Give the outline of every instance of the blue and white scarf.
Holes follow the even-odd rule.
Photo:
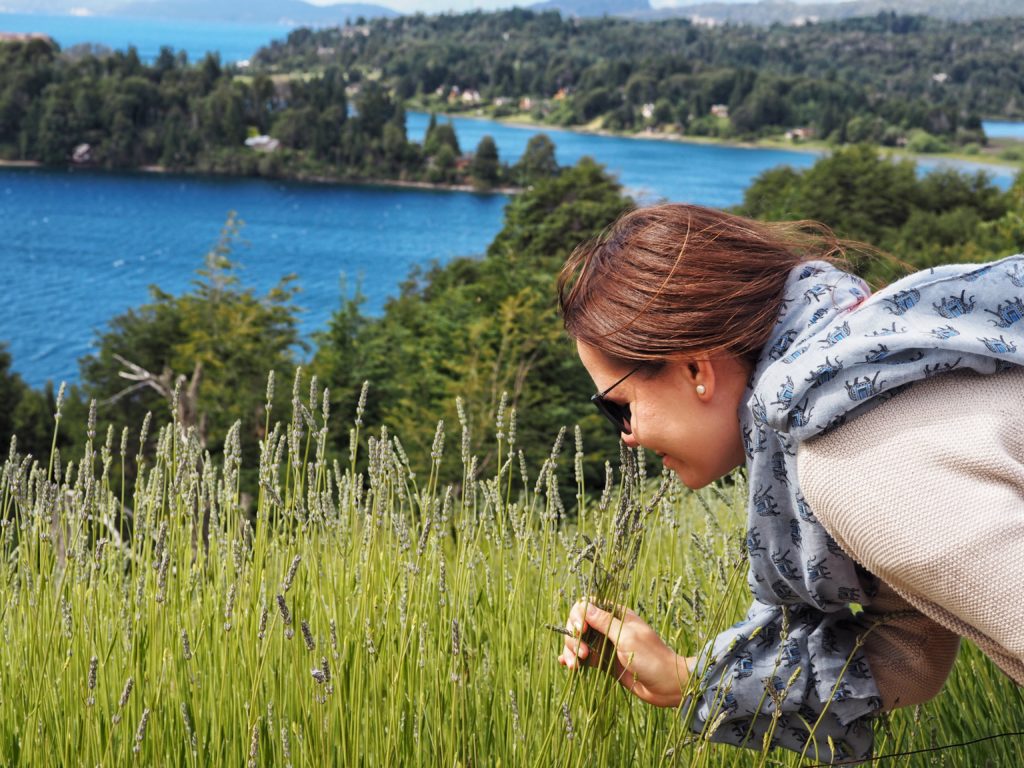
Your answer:
[[[849,610],[849,603],[870,603],[876,581],[845,554],[817,520],[800,492],[796,468],[799,443],[843,423],[922,379],[951,370],[971,369],[987,375],[1024,361],[1024,254],[988,264],[944,266],[910,275],[871,296],[865,282],[824,262],[809,262],[793,270],[787,281],[776,332],[761,354],[740,416],[750,484],[746,543],[750,566],[748,581],[755,600],[745,620],[718,636],[700,670],[708,689],[698,704],[696,729],[719,718],[713,739],[760,748],[775,705],[766,688],[782,693],[797,666],[802,672],[788,689],[773,736],[775,744],[800,751],[808,739],[808,730],[828,704],[807,754],[826,760],[870,756],[873,732],[863,718],[879,709],[881,701],[869,668],[855,641],[866,628]]]

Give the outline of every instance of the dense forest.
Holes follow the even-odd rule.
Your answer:
[[[555,307],[554,284],[557,271],[575,245],[596,234],[632,203],[597,163],[586,159],[538,182],[508,203],[504,225],[484,255],[414,270],[380,316],[365,315],[358,290],[342,296],[329,326],[306,346],[298,342],[294,285],[287,281],[262,296],[238,281],[232,250],[238,222],[229,221],[222,238],[200,264],[193,290],[177,296],[155,289],[150,302],[113,319],[97,340],[97,352],[81,360],[81,383],[64,396],[60,449],[65,460],[77,456],[87,439],[89,400],[96,400],[99,420],[114,425],[108,439],[115,450],[123,428],[135,432],[151,411],[155,425],[167,422],[173,405],[183,423],[196,429],[205,447],[215,454],[228,450],[255,467],[257,443],[269,418],[303,420],[324,409],[334,424],[350,425],[357,417],[367,430],[385,426],[400,435],[412,466],[429,466],[438,419],[444,419],[449,436],[461,431],[475,447],[488,441],[506,392],[505,425],[511,408],[517,409],[515,439],[530,467],[540,465],[561,426],[580,425],[589,456],[586,473],[599,487],[603,476],[602,457],[614,455],[614,437],[590,403],[591,384],[562,328]],[[817,218],[831,225],[839,235],[880,246],[893,255],[858,258],[855,268],[879,286],[906,270],[941,262],[980,262],[1024,250],[1024,176],[1004,192],[983,176],[944,170],[920,178],[911,162],[894,163],[866,145],[839,150],[802,173],[784,167],[763,173],[748,190],[739,212],[765,219]],[[18,452],[47,455],[55,405],[54,392],[30,390],[10,368],[10,358],[0,350],[0,392],[5,392],[0,439],[19,434]],[[313,375],[330,389],[328,403],[310,402],[305,395]],[[334,428],[329,449],[334,457],[348,457],[347,432]],[[444,472],[459,477],[459,450],[448,450]],[[266,371],[277,370],[277,387],[266,388]],[[362,382],[370,381],[369,397],[359,408]],[[305,368],[293,387],[289,384],[299,363]],[[137,386],[124,381],[122,371],[135,374]],[[482,466],[497,459],[483,452]],[[129,457],[145,447],[130,446]]]
[[[369,81],[353,85],[338,67],[329,67],[315,77],[243,76],[236,67],[222,65],[214,54],[192,65],[184,54],[165,47],[152,65],[143,63],[133,48],[123,52],[98,52],[87,49],[60,50],[47,40],[0,43],[0,159],[37,161],[53,165],[74,163],[110,168],[157,166],[170,170],[301,178],[396,180],[449,184],[470,184],[478,188],[531,183],[531,170],[550,165],[533,157],[511,169],[500,161],[494,140],[485,136],[472,154],[461,147],[450,123],[432,124],[423,144],[408,141],[404,108],[383,85]],[[261,136],[272,137],[249,147],[245,142]]]
[[[522,115],[551,124],[743,139],[783,134],[841,144],[869,142],[927,152],[963,146],[973,152],[986,142],[980,118],[1024,116],[1024,59],[1017,55],[1024,19],[956,23],[893,14],[801,27],[700,27],[682,19],[643,23],[611,18],[581,20],[518,9],[499,13],[403,17],[316,31],[302,28],[259,52],[248,69],[222,64],[213,54],[191,64],[182,53],[164,48],[153,63],[142,63],[134,49],[112,52],[77,47],[64,51],[45,39],[0,44],[0,160],[26,160],[58,165],[72,162],[108,168],[155,167],[202,172],[342,180],[385,179],[487,188],[531,184],[524,167],[503,164],[490,137],[475,148],[461,147],[449,124],[437,124],[422,144],[407,139],[404,108],[410,103],[434,111],[482,110],[494,116]]]
[[[318,71],[327,66],[382,79],[400,99],[447,105],[448,109],[485,108],[497,116],[525,112],[533,119],[563,125],[596,125],[615,130],[668,130],[688,135],[751,138],[803,127],[819,138],[845,144],[866,141],[927,151],[984,142],[980,119],[1024,117],[1024,61],[1018,48],[1024,33],[1024,18],[957,23],[883,12],[874,17],[800,26],[697,26],[682,18],[647,23],[616,18],[579,19],[517,9],[496,13],[403,17],[336,29],[301,29],[259,51],[253,64],[264,71]]]

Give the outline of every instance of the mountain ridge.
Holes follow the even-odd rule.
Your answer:
[[[807,3],[790,0],[760,0],[756,2],[727,2],[712,0],[671,7],[653,8],[648,0],[543,0],[523,8],[540,12],[555,10],[567,17],[590,17],[611,16],[648,21],[682,18],[704,25],[733,24],[757,26],[786,25],[823,22],[888,13],[925,16],[945,20],[962,22],[999,17],[1024,17],[1024,3],[1019,0],[842,0],[838,2],[820,1]],[[391,18],[406,15],[384,5],[373,3],[342,3],[320,6],[301,0],[226,0],[213,4],[198,0],[40,0],[0,0],[0,12],[140,17],[179,20],[262,23],[315,26],[339,25],[356,19]]]
[[[1024,4],[1017,0],[849,0],[842,2],[797,3],[790,0],[762,0],[743,3],[705,2],[669,8],[654,9],[637,17],[652,20],[683,17],[702,23],[726,23],[760,25],[780,24],[795,24],[870,16],[893,11],[900,15],[918,15],[953,21],[968,21],[991,18],[1024,16]]]
[[[970,21],[979,19],[1024,16],[1024,4],[1019,0],[844,0],[840,2],[795,2],[791,0],[764,0],[734,3],[717,1],[692,3],[671,7],[653,8],[648,0],[546,0],[526,7],[539,11],[556,10],[566,16],[581,17],[618,16],[639,20],[659,20],[683,17],[702,24],[747,24],[757,26],[776,24],[802,24],[876,15],[885,12],[894,12],[900,15],[918,15],[953,21]]]
[[[141,0],[115,6],[111,13],[146,18],[189,19],[200,21],[216,21],[258,23],[282,23],[298,25],[312,25],[341,24],[361,18],[397,17],[401,14],[383,5],[365,3],[339,3],[320,7],[301,0],[222,0],[214,5],[202,0]]]
[[[384,5],[374,3],[346,2],[320,6],[301,0],[220,0],[216,3],[210,3],[205,0],[130,0],[126,3],[115,0],[27,0],[21,8],[19,0],[0,0],[0,28],[4,27],[2,13],[22,13],[102,17],[106,16],[208,22],[284,24],[294,26],[316,26],[339,25],[362,18],[366,19],[399,17],[401,13]]]

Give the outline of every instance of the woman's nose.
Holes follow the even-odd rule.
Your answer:
[[[635,448],[639,446],[639,444],[634,434],[630,433],[628,434],[624,432],[619,435],[621,439],[629,448]]]

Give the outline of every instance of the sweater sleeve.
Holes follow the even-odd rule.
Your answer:
[[[924,615],[894,592],[891,587],[883,582],[879,586],[878,593],[865,610],[865,617],[874,626],[864,641],[864,653],[879,690],[885,710],[923,703],[937,695],[948,677],[959,649],[960,639],[958,635]]]
[[[873,668],[881,670],[879,688],[888,706],[909,703],[919,694],[908,681],[915,673],[933,680],[945,663],[930,657],[929,644],[936,644],[948,655],[944,633],[967,636],[1019,684],[1024,684],[1024,591],[1024,445],[1024,369],[1016,368],[989,376],[955,372],[924,381],[868,413],[801,446],[797,463],[803,491],[820,521],[846,551],[927,618],[891,626],[884,634],[899,650],[904,671],[886,670],[881,646],[866,649]]]

